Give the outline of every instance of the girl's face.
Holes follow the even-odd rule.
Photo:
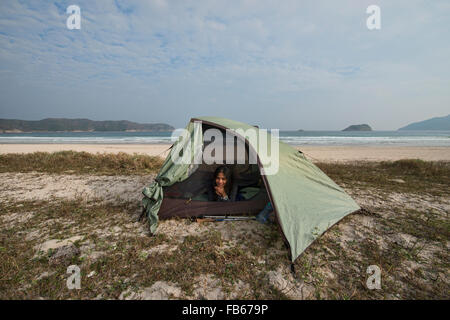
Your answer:
[[[225,187],[226,183],[227,183],[227,179],[225,175],[223,175],[225,174],[221,172],[216,176],[215,181],[216,185],[220,187]]]

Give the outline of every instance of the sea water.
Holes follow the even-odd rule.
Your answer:
[[[439,146],[450,147],[450,131],[381,131],[359,132],[327,131],[280,131],[279,136],[281,141],[296,146],[306,145],[319,146],[378,145],[376,146]],[[0,134],[0,143],[3,144],[172,144],[173,140],[171,132],[53,132],[39,133],[36,132],[32,133],[6,133]]]

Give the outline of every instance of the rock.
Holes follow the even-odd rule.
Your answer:
[[[367,124],[361,124],[357,125],[352,125],[341,131],[372,131],[372,128]]]
[[[50,257],[49,261],[50,265],[54,265],[59,264],[65,261],[67,261],[80,254],[80,250],[74,245],[73,244],[69,244],[69,245],[64,246],[57,249],[55,253]]]
[[[47,241],[42,244],[37,246],[36,248],[38,253],[42,251],[42,252],[46,253],[48,250],[52,249],[56,249],[72,244],[77,241],[83,239],[83,236],[75,236],[64,240],[52,239]]]
[[[401,179],[389,179],[389,181],[391,181],[399,183],[405,183],[405,181]]]
[[[36,281],[39,281],[48,277],[54,274],[56,272],[52,272],[50,273],[46,271],[47,272],[44,272],[36,278]]]

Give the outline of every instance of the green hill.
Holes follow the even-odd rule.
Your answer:
[[[450,130],[450,115],[446,115],[448,116],[441,117],[437,117],[422,121],[413,123],[406,126],[398,129],[399,130],[441,130],[445,131],[446,130]]]
[[[48,118],[43,120],[33,121],[10,119],[0,119],[0,132],[16,131],[29,132],[44,132],[67,131],[148,131],[152,132],[155,131],[161,132],[175,130],[172,126],[162,123],[146,124],[142,124],[124,120],[118,121],[95,121],[87,119]]]

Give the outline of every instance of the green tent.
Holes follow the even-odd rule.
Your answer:
[[[258,213],[269,200],[273,206],[277,222],[285,239],[289,245],[292,262],[320,235],[345,216],[360,209],[351,197],[299,151],[276,139],[279,153],[278,171],[273,171],[264,155],[260,153],[258,146],[265,141],[270,152],[274,151],[273,137],[265,131],[248,124],[218,117],[200,117],[191,119],[186,129],[186,134],[191,139],[180,139],[172,145],[171,152],[154,182],[143,190],[143,206],[150,223],[150,232],[155,232],[159,219],[174,216],[190,217],[203,213],[214,214],[225,213],[229,214]],[[171,197],[170,192],[179,187],[195,189],[193,182],[204,180],[202,173],[212,166],[194,161],[204,147],[203,134],[206,127],[233,133],[238,138],[245,142],[247,148],[257,153],[257,164],[267,197],[261,196],[254,200],[225,203],[209,202],[193,193],[186,196]],[[191,160],[184,163],[174,163],[172,156],[184,148],[192,152],[181,154]],[[256,133],[256,140],[240,134],[249,130]],[[201,122],[201,126],[193,124]]]

